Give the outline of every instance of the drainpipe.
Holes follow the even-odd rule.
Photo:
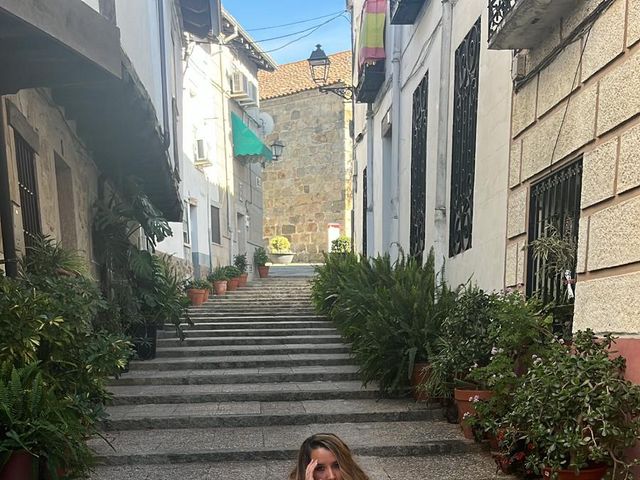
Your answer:
[[[451,73],[452,15],[453,4],[451,0],[442,0],[442,33],[439,92],[437,155],[435,218],[434,224],[435,230],[434,246],[436,265],[436,271],[441,271],[444,266],[445,259],[448,258],[447,237],[447,208],[446,204],[447,188],[447,178],[449,131],[449,108]]]
[[[223,50],[224,44],[232,39],[237,33],[237,31],[229,37],[221,39],[224,40],[219,45],[219,67],[220,83],[219,85],[222,98],[222,113],[223,133],[225,137],[223,142],[224,148],[225,177],[226,187],[226,202],[227,224],[227,233],[230,238],[229,253],[229,265],[233,265],[233,257],[234,231],[232,227],[231,217],[232,211],[231,205],[232,199],[229,185],[234,184],[232,177],[230,182],[230,173],[228,147],[227,122],[227,108],[224,71]]]
[[[368,256],[374,256],[376,249],[375,240],[374,217],[374,168],[373,164],[374,150],[374,138],[373,134],[374,118],[373,106],[369,102],[367,109],[367,126],[366,124],[367,133],[367,205],[362,208],[366,208],[367,220],[367,252],[363,252]]]
[[[18,269],[16,247],[14,234],[13,211],[10,193],[10,187],[6,139],[5,134],[5,105],[3,97],[0,97],[0,219],[2,234],[4,254],[5,270],[8,277],[16,277],[18,273]]]
[[[392,244],[384,247],[388,249],[393,261],[399,257],[400,237],[399,215],[400,209],[399,201],[400,189],[400,169],[401,147],[400,137],[401,129],[401,65],[403,36],[404,28],[397,26],[394,29],[394,46],[392,62],[392,73],[393,77],[392,92],[392,148],[391,171],[395,178],[395,182],[391,182],[391,211],[392,215],[391,224],[391,234]]]
[[[162,92],[163,124],[163,146],[166,151],[171,144],[169,110],[167,95],[168,95],[167,66],[166,55],[166,40],[165,29],[164,6],[163,0],[157,0],[160,44],[160,57]],[[178,159],[174,159],[177,165]]]

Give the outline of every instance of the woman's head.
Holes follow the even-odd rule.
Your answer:
[[[368,478],[354,460],[348,447],[340,438],[333,434],[321,433],[307,438],[300,447],[296,466],[289,476],[289,480],[305,480],[306,471],[309,464],[315,461],[317,465],[313,474],[313,480],[368,480]]]

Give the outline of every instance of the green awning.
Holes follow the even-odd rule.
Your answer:
[[[243,160],[252,162],[273,161],[273,155],[271,149],[266,145],[262,141],[243,121],[238,115],[232,112],[231,114],[232,118],[233,142],[234,148],[234,156]]]

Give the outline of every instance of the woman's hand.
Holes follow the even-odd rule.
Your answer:
[[[314,472],[317,466],[318,462],[317,460],[312,460],[308,465],[306,469],[305,478],[305,480],[314,480]]]

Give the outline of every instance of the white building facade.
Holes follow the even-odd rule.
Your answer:
[[[473,0],[443,1],[413,1],[355,0],[352,7],[356,51],[355,72],[356,87],[355,148],[354,243],[356,250],[371,256],[387,252],[398,255],[398,246],[407,254],[425,257],[433,246],[438,266],[444,266],[447,280],[454,286],[471,280],[486,289],[502,288],[504,284],[505,243],[511,101],[511,56],[509,52],[489,51],[487,47],[487,9],[485,3]]]

